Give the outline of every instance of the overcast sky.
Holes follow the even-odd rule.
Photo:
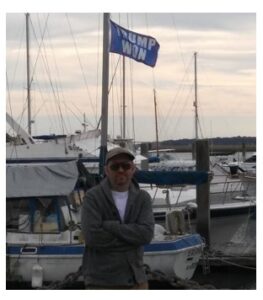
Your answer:
[[[124,27],[143,34],[155,37],[161,45],[155,69],[126,58],[126,92],[127,136],[133,137],[133,127],[135,131],[135,137],[138,141],[155,139],[153,89],[156,89],[159,133],[159,140],[186,138],[194,138],[194,64],[193,53],[197,52],[197,71],[200,136],[207,138],[221,136],[256,136],[256,13],[143,13],[137,14],[113,13],[111,19]],[[102,54],[102,14],[93,13],[45,14],[30,14],[30,44],[32,80],[32,114],[35,122],[32,127],[33,135],[52,133],[69,133],[81,128],[84,112],[90,128],[96,127],[100,116]],[[23,13],[7,13],[6,18],[6,55],[7,93],[6,110],[14,115],[17,119],[23,116],[22,123],[26,128],[26,118],[25,17]],[[122,88],[120,60],[109,98],[109,133],[113,136],[120,134],[120,119]],[[110,83],[119,58],[117,54],[110,54]],[[63,116],[63,127],[59,120]]]

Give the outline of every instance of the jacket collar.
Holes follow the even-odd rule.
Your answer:
[[[128,199],[126,207],[124,219],[126,220],[128,213],[133,204],[135,199],[139,193],[140,189],[138,184],[135,179],[132,179],[129,189]],[[102,189],[106,197],[114,206],[115,208],[115,204],[112,195],[110,183],[108,179],[109,178],[104,178],[100,183]]]

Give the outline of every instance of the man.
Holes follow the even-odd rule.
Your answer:
[[[147,289],[148,285],[143,265],[143,245],[150,243],[153,237],[154,229],[154,221],[150,195],[145,191],[140,189],[137,183],[132,179],[135,171],[134,159],[134,155],[125,148],[115,148],[107,152],[105,170],[106,178],[103,179],[100,184],[91,189],[87,192],[83,203],[82,214],[82,230],[86,245],[83,257],[83,275],[86,289]]]

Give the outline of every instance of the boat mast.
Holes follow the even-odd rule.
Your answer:
[[[193,106],[194,104],[195,110],[195,139],[198,140],[198,111],[197,94],[197,52],[195,52],[194,55],[194,65],[195,81],[195,100]]]
[[[99,167],[100,171],[100,175],[103,176],[104,174],[104,170],[105,158],[107,151],[107,143],[108,121],[108,91],[109,69],[109,22],[110,14],[108,13],[104,13],[103,24],[103,55],[102,78],[102,95],[101,118],[101,138],[100,161],[100,165]]]
[[[157,111],[157,106],[156,95],[156,91],[154,88],[153,92],[154,90],[154,99],[155,115],[155,120],[156,136],[156,152],[158,159],[159,157],[159,145],[158,130],[158,126]]]
[[[29,13],[26,13],[26,54],[27,60],[26,58],[27,64],[27,94],[28,112],[28,132],[31,137],[31,122],[32,124],[31,117],[31,104],[30,79],[30,62],[29,43]]]

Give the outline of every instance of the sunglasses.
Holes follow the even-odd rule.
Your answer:
[[[120,163],[115,163],[110,165],[109,168],[113,171],[118,171],[121,166],[122,170],[126,171],[132,168],[132,164],[128,162],[122,162]]]

